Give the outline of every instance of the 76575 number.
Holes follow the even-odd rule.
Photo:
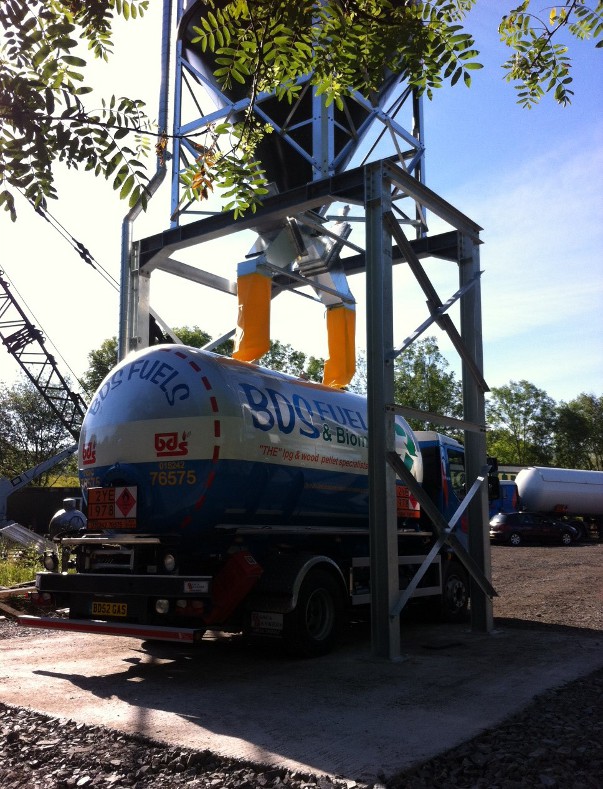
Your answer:
[[[150,472],[151,485],[167,486],[192,485],[196,484],[196,472],[192,469],[186,470],[177,470]]]

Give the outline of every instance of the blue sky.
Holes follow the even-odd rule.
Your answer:
[[[481,252],[485,377],[491,387],[526,378],[558,401],[571,399],[583,391],[603,395],[603,125],[600,108],[603,104],[602,54],[589,43],[573,45],[575,96],[571,106],[562,109],[548,97],[531,111],[520,109],[500,67],[507,55],[496,31],[498,18],[512,3],[479,1],[466,26],[474,35],[485,69],[474,73],[473,87],[442,88],[425,106],[426,184],[483,227]],[[3,243],[0,264],[65,364],[78,375],[87,368],[87,353],[118,330],[118,296],[92,268],[85,265],[66,242],[24,204],[15,227],[4,213],[0,218]],[[60,173],[60,200],[50,205],[50,210],[116,279],[119,275],[121,221],[127,210],[105,182],[81,173]],[[159,56],[156,2],[146,19],[120,27],[113,63],[95,71],[104,95],[114,92],[145,98],[153,116],[157,102]],[[198,325],[216,335],[232,327],[236,313],[234,301],[203,291],[194,294],[154,276],[151,302],[170,324]],[[284,297],[273,302],[272,335],[318,357],[326,354],[322,309],[297,297]],[[426,316],[423,298],[399,266],[396,275],[397,320],[396,341],[401,342]],[[236,237],[212,250],[216,270],[234,277],[234,266],[247,252],[252,240]],[[165,189],[134,229],[139,238],[168,227],[169,197]],[[426,265],[443,301],[456,289],[456,271],[440,260]],[[364,348],[363,278],[353,277],[351,286],[359,302],[358,348]],[[0,349],[0,380],[12,382],[20,371],[9,355]],[[443,336],[433,332],[455,371],[456,359]]]

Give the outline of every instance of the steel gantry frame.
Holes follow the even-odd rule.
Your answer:
[[[328,206],[341,203],[364,207],[366,227],[365,250],[349,245],[355,253],[341,259],[346,274],[366,273],[369,456],[369,495],[371,552],[373,653],[392,660],[400,654],[399,612],[405,601],[398,588],[395,493],[395,478],[400,475],[424,508],[439,535],[438,546],[449,543],[470,574],[472,587],[472,628],[487,632],[492,629],[492,597],[496,594],[490,583],[490,552],[487,530],[487,486],[483,485],[487,472],[484,395],[488,388],[483,378],[479,253],[481,227],[407,173],[393,160],[381,160],[267,199],[254,216],[235,220],[231,212],[216,215],[142,239],[133,245],[132,274],[139,283],[138,325],[148,325],[151,273],[159,268],[211,288],[236,296],[236,283],[172,260],[171,256],[186,248],[197,247],[202,260],[202,244],[245,230],[300,215],[317,204]],[[394,452],[394,413],[417,417],[417,413],[393,402],[394,358],[433,322],[446,331],[461,358],[464,413],[460,420],[419,412],[422,418],[461,428],[465,434],[466,476],[472,484],[458,512],[449,523],[442,519]],[[430,314],[398,350],[392,345],[394,324],[392,266],[403,263],[407,264],[426,295]],[[453,228],[449,232],[408,240],[393,210],[394,202],[409,196]],[[459,289],[444,302],[439,298],[420,261],[431,256],[458,264]],[[282,271],[273,277],[273,293],[300,289],[304,278]],[[469,524],[469,551],[463,549],[453,529],[465,509]],[[446,313],[457,300],[460,305],[460,332]]]
[[[415,183],[392,163],[382,161],[367,166],[365,176],[366,240],[367,354],[369,450],[369,493],[371,548],[371,570],[372,642],[375,655],[395,659],[400,655],[400,632],[398,616],[436,553],[444,543],[449,543],[469,573],[472,589],[472,627],[487,632],[492,629],[492,597],[496,594],[490,582],[490,540],[484,526],[487,521],[488,509],[486,480],[488,471],[486,452],[484,395],[488,388],[483,376],[483,354],[480,297],[479,226],[425,187]],[[434,321],[446,332],[462,360],[463,422],[431,415],[438,422],[455,423],[465,431],[465,478],[474,481],[459,508],[448,524],[408,471],[395,451],[394,414],[417,416],[394,402],[394,358]],[[456,228],[459,289],[444,305],[427,276],[415,251],[392,214],[392,190],[400,190],[415,194],[424,206]],[[432,522],[438,539],[406,590],[399,592],[395,491],[397,475],[406,484]],[[409,267],[426,296],[431,315],[398,351],[393,346],[394,317],[392,265],[394,258],[392,238],[397,241],[397,254]],[[454,533],[454,527],[465,509],[469,517],[469,552],[465,550]],[[461,312],[461,333],[457,330],[446,310],[458,299]]]
[[[492,630],[489,539],[485,527],[487,520],[485,418],[479,258],[479,226],[425,186],[422,101],[394,77],[389,77],[373,104],[356,94],[348,99],[339,115],[312,94],[308,80],[302,80],[299,102],[284,112],[272,96],[260,94],[253,107],[256,118],[274,128],[258,158],[276,187],[255,213],[234,219],[233,212],[202,211],[184,198],[181,174],[198,156],[200,142],[214,123],[238,119],[250,102],[244,94],[225,95],[213,79],[212,68],[192,46],[194,19],[203,3],[175,0],[176,35],[170,228],[133,243],[130,220],[122,260],[122,295],[120,307],[120,357],[151,344],[150,321],[177,340],[170,328],[151,310],[151,278],[155,270],[237,297],[237,281],[177,260],[180,250],[195,248],[196,260],[204,260],[203,244],[248,230],[256,231],[259,240],[248,256],[272,276],[272,297],[286,290],[298,292],[308,284],[325,304],[335,293],[321,277],[336,267],[337,282],[357,273],[366,273],[369,446],[369,495],[372,595],[373,654],[394,660],[400,654],[399,614],[425,567],[420,567],[405,596],[398,588],[395,493],[395,480],[398,475],[409,487],[431,519],[438,537],[435,551],[445,543],[451,544],[472,578],[472,628],[484,631]],[[473,484],[449,524],[440,516],[394,452],[394,413],[452,426],[465,431],[466,477]],[[394,359],[434,322],[447,333],[462,362],[463,420],[407,409],[393,401]],[[429,314],[397,350],[393,345],[392,265],[406,263],[426,297]],[[459,288],[443,302],[420,262],[434,257],[458,264]],[[360,208],[366,231],[364,248],[329,228],[337,206]],[[301,262],[310,247],[308,237],[319,237],[324,245],[316,257],[323,274],[310,277]],[[164,0],[163,51],[163,92],[169,53],[171,0]],[[469,520],[469,551],[464,550],[453,530],[464,510]],[[381,128],[359,166],[347,170],[371,128]],[[393,156],[366,164],[375,154],[376,143],[386,134]],[[426,221],[427,210],[452,229],[430,236]],[[401,108],[411,109],[410,131],[396,120]],[[460,332],[447,313],[457,301],[460,306]],[[207,350],[217,346],[235,330],[206,345]],[[335,295],[345,302],[351,294],[345,289]],[[326,243],[336,235],[334,256]],[[160,103],[166,109],[165,92]]]

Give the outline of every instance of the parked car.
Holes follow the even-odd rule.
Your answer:
[[[526,542],[553,542],[568,545],[579,539],[579,530],[569,523],[556,520],[532,513],[522,512],[499,513],[490,520],[490,541],[495,542],[501,542],[516,546]]]

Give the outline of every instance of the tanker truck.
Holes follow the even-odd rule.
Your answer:
[[[520,471],[515,480],[522,510],[542,514],[559,519],[567,519],[579,530],[581,539],[603,539],[603,472],[599,471],[542,467],[530,467]]]
[[[69,612],[69,618],[22,617],[22,625],[193,643],[207,631],[242,632],[255,636],[282,640],[290,652],[311,657],[329,651],[347,614],[369,608],[370,598],[366,398],[201,350],[177,345],[162,345],[131,354],[110,372],[97,391],[84,418],[79,446],[79,473],[88,519],[84,530],[55,537],[56,551],[45,556],[46,571],[36,574],[37,600]],[[395,416],[396,452],[442,513],[450,519],[465,492],[463,447],[457,441],[434,432],[414,433],[403,418]],[[413,601],[425,600],[452,621],[465,618],[470,588],[465,570],[449,548],[440,549],[413,594]],[[398,481],[396,493],[400,589],[407,587],[436,539],[410,491]],[[459,539],[466,536],[466,522],[461,520]]]

